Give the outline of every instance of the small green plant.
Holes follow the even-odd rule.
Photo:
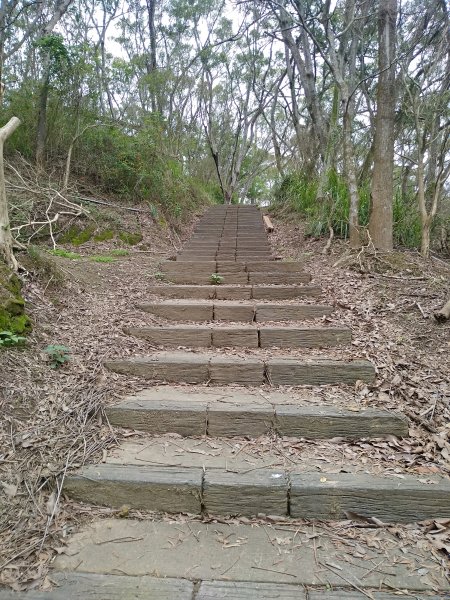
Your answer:
[[[5,330],[0,332],[0,347],[4,347],[19,346],[25,344],[26,338],[18,335],[10,331]]]
[[[94,262],[101,263],[110,263],[114,262],[114,258],[110,257],[111,256],[94,255],[89,258],[89,260]]]
[[[65,233],[63,233],[59,239],[61,243],[68,243],[72,244],[76,246],[80,246],[91,240],[94,234],[95,229],[95,225],[90,225],[85,228],[82,228],[76,225],[72,225]]]
[[[161,281],[162,281],[166,278],[165,277],[164,273],[160,272],[156,272],[154,276],[156,280]]]
[[[141,242],[143,238],[142,234],[141,234],[137,232],[133,233],[134,232],[121,232],[120,234],[119,232],[119,237],[122,241],[128,245],[132,245],[132,246],[136,245]]]
[[[113,230],[107,229],[108,230],[103,230],[94,235],[94,241],[100,242],[110,240],[114,238],[115,234]]]
[[[55,369],[59,368],[70,360],[70,349],[63,345],[49,345],[43,350],[48,356],[48,360],[51,367]]]
[[[122,249],[113,249],[108,253],[112,256],[129,256],[130,252],[128,250]]]
[[[61,257],[72,259],[79,259],[83,257],[80,254],[65,250],[66,249],[59,248],[55,248],[57,249],[50,250],[50,254]]]
[[[216,273],[212,273],[210,277],[210,280],[213,285],[219,285],[223,282],[224,278],[220,274]]]

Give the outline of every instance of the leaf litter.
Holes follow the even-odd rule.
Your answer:
[[[0,582],[17,590],[51,587],[48,571],[53,555],[68,551],[66,542],[71,532],[84,522],[115,516],[138,519],[158,519],[183,523],[245,523],[291,534],[290,538],[270,536],[281,552],[297,544],[320,544],[320,533],[310,537],[299,533],[309,523],[277,518],[237,519],[149,514],[124,507],[120,510],[81,505],[63,498],[62,487],[65,474],[87,463],[100,461],[127,436],[140,437],[133,432],[111,431],[104,412],[105,406],[147,386],[141,380],[103,372],[102,362],[113,357],[148,353],[149,344],[122,334],[123,327],[162,321],[137,312],[134,304],[149,298],[144,289],[158,269],[156,260],[138,253],[113,264],[63,263],[67,278],[62,289],[52,292],[43,284],[29,278],[24,291],[36,324],[28,348],[0,353],[0,371],[5,374],[0,392],[0,405],[4,416],[0,429]],[[321,274],[316,282],[324,288],[323,301],[334,304],[336,311],[323,322],[352,327],[354,349],[332,349],[336,357],[356,356],[369,358],[377,365],[377,379],[374,385],[309,388],[309,402],[343,406],[355,412],[369,406],[402,411],[411,419],[408,439],[310,441],[286,439],[242,440],[241,452],[263,454],[265,448],[278,448],[280,457],[313,456],[328,466],[336,449],[347,460],[381,465],[400,476],[407,472],[428,476],[449,474],[450,392],[449,325],[435,326],[431,313],[447,299],[450,268],[446,262],[426,262],[413,253],[404,253],[413,266],[412,272],[394,270],[381,273],[371,270],[369,262],[357,257],[356,265],[335,264],[348,254],[345,244],[335,240],[331,256],[321,255],[322,241],[308,240],[298,250],[301,231],[278,222],[271,240],[280,257],[303,260],[306,270]],[[432,572],[445,573],[450,546],[450,519],[436,519],[413,525],[386,524],[352,513],[346,521],[320,524],[348,562],[366,556],[368,548],[380,555],[392,547],[403,549],[406,562],[436,588]],[[40,353],[46,344],[61,342],[73,351],[72,361],[59,370],[50,370]],[[301,349],[288,354],[314,357],[321,351]],[[254,352],[228,349],[222,353],[246,356]],[[173,254],[173,248],[156,240],[158,248]],[[367,569],[387,570],[379,561]],[[264,389],[254,391],[257,398],[264,398]],[[422,551],[428,552],[429,560],[423,564]],[[281,388],[295,396],[295,388]],[[330,563],[325,568],[337,568]]]

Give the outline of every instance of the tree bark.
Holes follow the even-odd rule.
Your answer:
[[[155,10],[156,0],[147,0],[148,23],[149,27],[150,47],[150,55],[147,61],[147,72],[149,76],[156,72],[157,68],[156,51],[156,39],[155,16]],[[158,109],[161,113],[161,108],[157,99],[154,86],[156,82],[152,81],[150,83],[151,88],[150,92],[152,112],[156,113]]]
[[[8,123],[0,129],[0,256],[10,268],[17,271],[17,262],[13,253],[13,239],[11,233],[5,183],[3,150],[5,141],[10,137],[20,124],[20,120],[16,117],[12,117]]]
[[[396,44],[396,22],[398,9],[397,0],[380,0],[378,23],[379,35],[379,75],[377,93],[377,109],[375,127],[374,154],[374,163],[372,179],[371,200],[371,211],[369,225],[369,231],[372,242],[376,248],[384,250],[393,250],[393,202],[394,188],[393,181],[394,159],[394,129],[396,94],[395,68],[394,64]]]
[[[36,146],[36,164],[38,168],[43,168],[45,161],[45,155],[47,131],[47,107],[50,84],[50,66],[51,58],[49,53],[46,53],[43,63],[43,71],[42,82],[39,97],[38,116]],[[42,29],[39,37],[42,38],[52,33],[54,28],[67,11],[72,1],[73,0],[58,0],[56,4],[54,13],[51,18]]]
[[[39,97],[38,116],[36,142],[36,165],[38,169],[43,169],[45,164],[45,155],[47,132],[47,109],[50,81],[50,59],[48,55],[44,62],[44,67],[45,71],[42,81]]]
[[[361,244],[361,239],[359,221],[359,196],[358,192],[354,151],[352,137],[352,116],[347,109],[344,109],[343,122],[343,132],[344,168],[345,172],[350,204],[349,211],[349,240],[351,248],[358,248]]]

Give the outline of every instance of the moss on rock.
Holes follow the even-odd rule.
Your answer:
[[[79,246],[89,241],[93,236],[96,230],[95,226],[91,225],[87,226],[86,228],[82,228],[76,225],[72,225],[60,238],[59,241],[63,243],[68,243],[77,246]]]
[[[31,331],[32,327],[30,319],[25,313],[25,303],[21,293],[21,283],[18,277],[12,273],[4,263],[0,262],[0,331],[10,331],[17,334],[22,334]]]
[[[142,241],[143,237],[141,233],[137,232],[120,232],[119,234],[119,238],[125,243],[132,246],[136,245]]]

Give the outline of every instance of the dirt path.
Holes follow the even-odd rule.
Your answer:
[[[104,418],[103,408],[128,393],[147,387],[141,380],[103,372],[102,362],[106,359],[149,351],[148,343],[125,336],[123,326],[150,324],[154,319],[136,312],[134,304],[147,299],[146,284],[154,283],[158,260],[173,253],[173,247],[156,240],[155,254],[130,252],[129,256],[116,258],[113,263],[96,263],[86,260],[57,259],[65,275],[65,284],[57,288],[29,280],[25,290],[36,326],[27,349],[0,352],[2,427],[0,431],[0,481],[4,484],[0,496],[0,582],[21,589],[40,584],[50,585],[46,572],[51,558],[63,548],[65,536],[73,526],[100,516],[111,516],[111,509],[89,509],[63,499],[54,482],[68,471],[100,457],[116,446],[121,437],[121,431],[113,432]],[[449,265],[439,261],[425,263],[414,254],[399,254],[397,264],[390,268],[384,264],[385,257],[371,258],[371,273],[361,273],[335,263],[345,255],[346,247],[339,241],[333,246],[331,257],[319,254],[325,242],[298,243],[301,232],[277,222],[272,242],[280,256],[290,259],[301,258],[325,291],[323,300],[336,305],[336,313],[325,322],[349,325],[353,332],[353,343],[359,354],[372,360],[378,368],[376,385],[339,388],[331,386],[315,391],[327,403],[342,401],[342,394],[356,405],[402,410],[411,417],[410,437],[405,439],[363,440],[355,443],[337,442],[344,456],[368,460],[372,463],[423,476],[450,472],[449,413],[449,323],[438,327],[432,319],[433,310],[442,305],[448,291]],[[437,564],[443,564],[450,546],[448,522],[429,522],[413,528],[396,525],[391,531],[399,546],[429,548]],[[51,369],[42,351],[48,344],[62,344],[71,350],[70,360],[60,369]],[[259,456],[271,441],[266,437],[252,441],[252,451]],[[363,531],[350,527],[343,535],[360,536]],[[327,442],[316,442],[315,448],[327,453]],[[356,262],[366,268],[368,261],[364,254]],[[384,273],[374,272],[373,265]]]

